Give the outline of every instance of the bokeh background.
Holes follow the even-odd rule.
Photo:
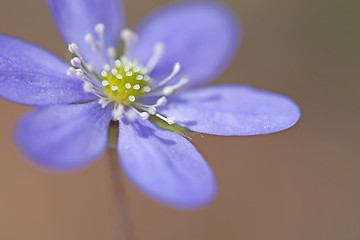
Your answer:
[[[149,199],[123,178],[137,240],[185,239],[198,240],[233,239],[270,240],[360,239],[360,106],[359,102],[360,76],[360,1],[352,0],[222,0],[236,12],[242,22],[244,33],[243,42],[236,58],[225,74],[214,83],[243,83],[286,94],[296,100],[300,104],[303,114],[300,122],[294,127],[286,131],[270,135],[249,137],[237,137],[195,136],[192,141],[212,166],[218,180],[219,195],[216,201],[205,209],[191,212],[171,209]],[[12,130],[17,118],[30,108],[0,100],[0,239],[53,240],[80,240],[117,239],[123,229],[116,215],[116,203],[110,179],[106,155],[84,170],[64,175],[48,173],[31,165],[20,156],[12,142]],[[66,48],[54,25],[44,0],[0,0],[0,32],[27,40],[43,46],[61,57],[66,57]],[[172,1],[166,0],[125,0],[128,26],[134,28],[149,11]]]

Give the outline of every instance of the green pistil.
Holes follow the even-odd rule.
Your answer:
[[[129,67],[125,65],[121,64],[120,66],[110,70],[104,70],[101,74],[103,79],[102,84],[105,88],[105,93],[109,99],[109,100],[120,103],[123,105],[128,105],[135,101],[139,97],[144,93],[150,91],[149,84],[150,78],[146,75],[142,75],[140,67]]]

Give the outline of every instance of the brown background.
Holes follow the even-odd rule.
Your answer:
[[[215,171],[219,186],[219,196],[213,204],[202,210],[191,212],[174,210],[148,199],[123,179],[129,199],[136,237],[140,240],[184,239],[199,240],[225,239],[278,240],[360,239],[360,170],[359,145],[360,115],[359,111],[360,16],[360,5],[358,0],[223,0],[232,7],[242,20],[244,31],[243,44],[235,60],[227,71],[216,83],[244,83],[286,94],[299,102],[303,112],[301,121],[288,131],[264,136],[248,137],[233,137],[197,136],[193,140],[199,151],[204,155]],[[58,175],[45,172],[29,164],[18,153],[12,142],[12,130],[15,120],[30,108],[2,101],[0,105],[1,116],[0,133],[0,239],[42,240],[117,239],[122,226],[116,221],[115,204],[105,155],[90,167],[81,171],[65,175]],[[54,25],[44,0],[0,0],[0,31],[38,44],[64,57],[66,49]],[[128,26],[134,27],[149,10],[171,1],[159,0],[126,0]]]

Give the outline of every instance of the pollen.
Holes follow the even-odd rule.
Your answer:
[[[117,59],[114,65],[114,68],[110,69],[109,66],[105,66],[101,74],[102,80],[102,84],[105,89],[105,93],[108,99],[115,102],[119,103],[123,105],[129,105],[132,103],[144,93],[148,92],[149,86],[148,87],[149,81],[145,81],[150,77],[143,74],[143,69],[134,63],[129,62],[124,59],[121,60]]]

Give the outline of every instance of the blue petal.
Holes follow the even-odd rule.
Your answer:
[[[217,190],[215,180],[212,171],[203,158],[191,144],[191,143],[181,136],[166,130],[160,128],[145,120],[139,120],[131,124],[124,122],[120,122],[118,149],[120,161],[127,176],[141,191],[153,198],[172,207],[189,209],[201,207],[209,203],[216,195]]]
[[[61,60],[47,51],[39,47],[21,40],[0,34],[0,96],[10,101],[16,102],[21,104],[38,105],[84,102],[93,99],[95,96],[84,93],[82,81],[78,79],[69,77],[66,74],[68,66]]]
[[[175,63],[180,62],[182,69],[178,76],[187,75],[191,78],[187,86],[211,81],[218,77],[225,69],[236,53],[240,40],[241,30],[238,21],[233,13],[226,7],[222,4],[214,2],[197,1],[193,2],[189,2],[173,4],[156,11],[145,19],[140,26],[138,31],[139,37],[139,41],[135,49],[135,56],[141,59],[144,65],[148,61],[153,52],[154,45],[158,42],[164,43],[165,47],[165,52],[158,65],[153,72],[151,76],[157,80],[161,80],[170,74]]]
[[[28,156],[33,162],[47,169],[59,171],[72,170],[84,167],[101,155],[107,144],[107,131],[111,116],[110,109],[102,109],[100,105],[96,102],[91,103],[71,105],[58,105],[45,107],[37,109],[31,112],[22,119],[17,126],[15,134],[16,140],[24,154]]]
[[[122,2],[121,0],[48,0],[49,7],[55,22],[63,38],[67,44],[72,43],[76,43],[82,56],[89,62],[96,63],[100,68],[105,61],[99,61],[99,59],[93,51],[89,44],[84,41],[84,36],[90,32],[96,39],[96,35],[94,28],[97,23],[101,23],[105,24],[105,30],[104,34],[105,46],[106,48],[110,46],[117,47],[121,29],[124,23],[124,16]],[[101,52],[103,58],[105,57],[106,51]]]
[[[238,85],[217,85],[201,88],[181,93],[168,99],[169,103],[163,108],[158,111],[167,116],[175,116],[178,124],[194,131],[199,132],[218,135],[252,135],[272,133],[286,129],[294,125],[298,120],[301,114],[298,106],[294,101],[287,97],[279,94],[246,86]]]

